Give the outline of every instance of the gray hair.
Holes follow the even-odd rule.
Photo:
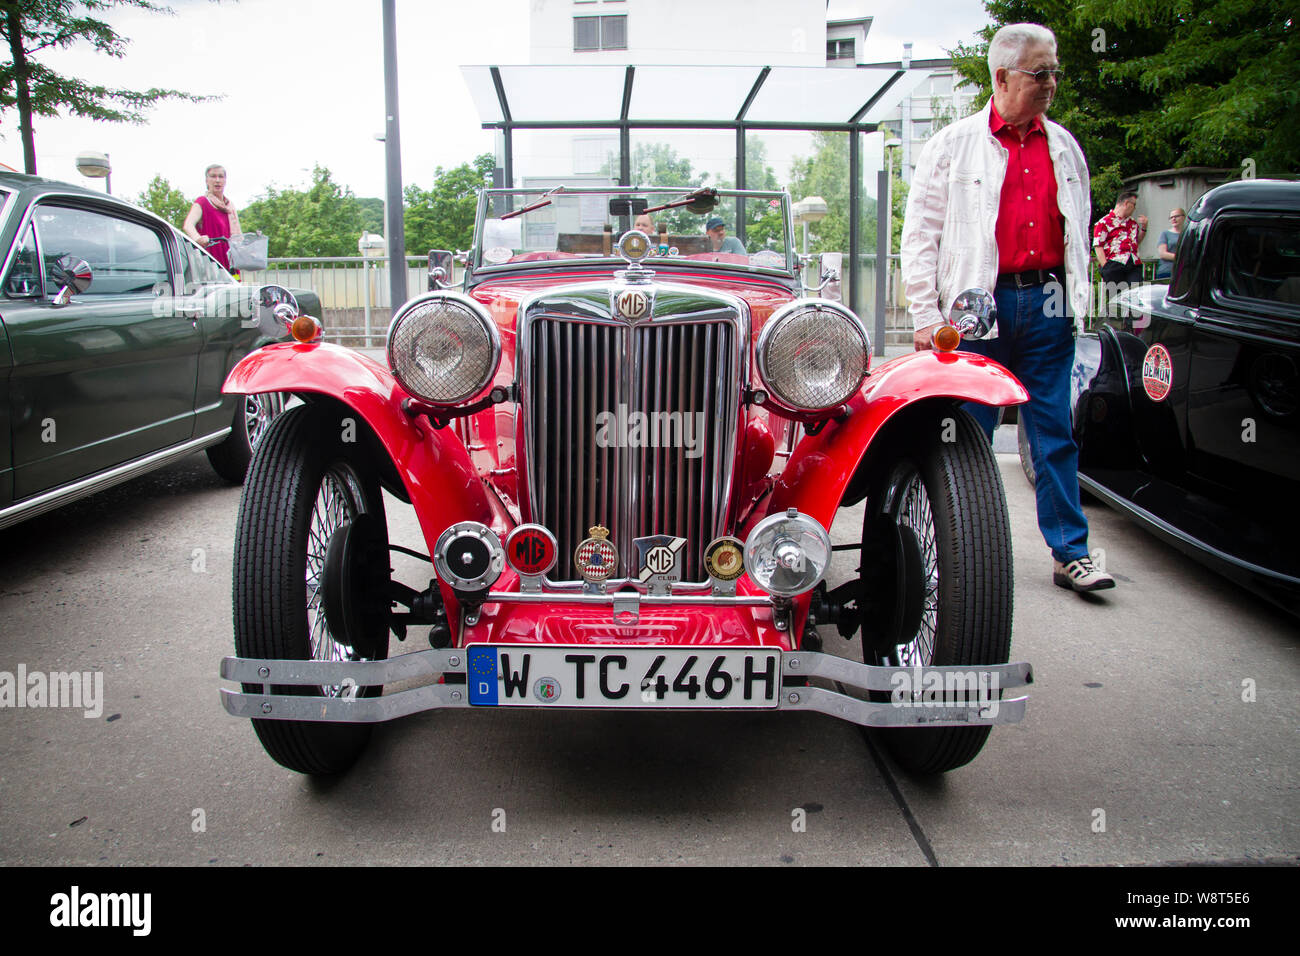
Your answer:
[[[1019,67],[1026,47],[1037,44],[1045,45],[1055,51],[1057,46],[1056,39],[1052,31],[1038,24],[1026,23],[1005,25],[997,31],[990,42],[987,57],[990,73],[990,82],[995,81],[997,69],[1014,69]]]
[[[225,171],[225,167],[221,164],[211,164],[205,168],[205,176],[212,171],[216,169],[220,169]]]

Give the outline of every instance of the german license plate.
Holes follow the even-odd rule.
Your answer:
[[[470,645],[467,649],[467,688],[471,706],[544,706],[602,708],[775,708],[778,703],[781,675],[781,652],[774,648],[734,649],[508,645]]]

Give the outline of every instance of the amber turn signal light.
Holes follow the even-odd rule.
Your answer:
[[[934,331],[932,338],[935,349],[941,351],[954,351],[960,343],[961,337],[957,329],[951,325],[943,324]]]
[[[297,341],[303,343],[311,342],[320,336],[322,329],[320,322],[312,316],[306,315],[299,315],[291,324],[289,330],[292,337]]]

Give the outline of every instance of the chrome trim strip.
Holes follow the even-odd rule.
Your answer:
[[[33,517],[133,478],[218,443],[231,433],[232,428],[228,426],[220,431],[112,468],[68,485],[39,494],[0,511],[0,530],[28,518]]]

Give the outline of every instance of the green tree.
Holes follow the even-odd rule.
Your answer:
[[[364,197],[357,200],[362,214],[362,231],[383,235],[386,231],[386,224],[384,220],[384,199]]]
[[[828,214],[820,221],[809,226],[809,252],[849,252],[849,133],[833,131],[815,131],[813,135],[813,154],[806,158],[797,158],[793,164],[790,188],[792,200],[798,201],[811,196],[821,196],[827,203]],[[797,224],[796,243],[802,253],[802,226]]]
[[[91,84],[74,77],[65,76],[32,58],[43,50],[63,48],[86,42],[97,52],[118,58],[124,58],[129,41],[93,15],[119,7],[133,7],[160,14],[174,14],[172,8],[147,0],[5,0],[0,3],[0,30],[9,59],[0,63],[0,114],[12,108],[17,108],[26,172],[37,173],[33,126],[33,116],[54,117],[66,109],[71,115],[112,122],[144,123],[143,111],[162,101],[176,99],[200,103],[214,99],[162,87],[139,91]]]
[[[179,228],[181,227],[193,203],[182,191],[171,186],[168,180],[159,174],[154,176],[142,193],[133,200],[135,204],[150,211]]]
[[[1252,157],[1260,174],[1300,169],[1300,125],[1294,121],[1300,101],[1300,35],[1292,14],[1274,0],[1093,0],[985,0],[992,23],[979,33],[979,40],[951,51],[958,71],[981,90],[981,103],[991,91],[986,55],[988,42],[998,27],[1015,22],[1039,22],[1055,32],[1063,75],[1050,114],[1077,137],[1090,165],[1094,214],[1111,207],[1123,177],[1154,170],[1185,165],[1236,167]]]
[[[490,184],[495,161],[492,154],[485,153],[452,169],[435,168],[433,188],[425,191],[413,183],[404,190],[404,223],[406,248],[412,252],[424,253],[432,249],[457,250],[468,249],[472,241],[478,191]]]
[[[317,165],[312,172],[312,185],[306,190],[269,188],[265,194],[240,211],[241,226],[247,231],[261,231],[269,237],[269,254],[274,257],[352,256],[358,253],[357,244],[363,228],[364,217],[361,203],[350,190],[334,182],[328,169]]]

